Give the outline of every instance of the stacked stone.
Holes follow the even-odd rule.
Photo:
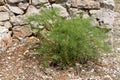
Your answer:
[[[70,17],[79,14],[83,13],[82,14],[83,18],[88,18],[86,17],[92,16],[94,19],[94,24],[100,26],[105,25],[107,25],[110,29],[114,21],[114,13],[113,9],[115,5],[113,0],[0,0],[0,52],[3,51],[11,44],[13,39],[17,39],[20,40],[24,39],[28,37],[33,33],[31,29],[29,24],[27,23],[25,19],[26,17],[34,14],[38,14],[41,10],[41,8],[43,5],[47,7],[51,7],[51,4],[53,8],[56,7],[60,9],[60,14],[61,16],[67,18],[65,17]]]

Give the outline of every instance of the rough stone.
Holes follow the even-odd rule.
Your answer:
[[[114,15],[115,17],[114,12],[114,11],[107,9],[102,8],[94,15],[92,16],[96,18],[99,20],[99,21],[106,25],[113,25],[114,21]]]
[[[101,80],[113,80],[110,75],[105,75],[103,79]]]
[[[32,4],[34,5],[38,5],[43,3],[47,3],[49,1],[47,0],[32,0]]]
[[[4,26],[4,22],[0,22],[0,26]]]
[[[4,22],[4,27],[8,28],[6,29],[11,29],[12,28],[12,24],[8,21],[6,22]]]
[[[32,33],[32,29],[31,31],[30,25],[26,25],[22,26],[14,26],[13,30],[13,34],[14,38],[20,39],[21,37],[22,39],[31,35]]]
[[[98,1],[92,0],[72,0],[72,7],[75,7],[83,9],[100,9],[100,3]]]
[[[76,9],[77,8],[70,8],[69,11],[69,15],[72,17],[79,16],[81,16],[79,15],[84,13],[84,11]]]
[[[69,15],[66,9],[67,8],[65,8],[59,4],[53,4],[52,7],[55,8],[59,8],[60,10],[60,11],[59,15],[63,17],[68,17]]]
[[[39,14],[40,10],[35,7],[32,5],[30,5],[27,10],[25,16],[29,16],[35,14]]]
[[[33,36],[29,37],[28,37],[24,40],[28,43],[34,43],[39,42],[39,39]]]
[[[16,6],[13,6],[8,4],[6,5],[10,10],[11,11],[16,14],[23,14],[25,12],[23,10]]]
[[[25,0],[7,0],[7,3],[17,3]]]
[[[7,12],[0,12],[0,21],[4,21],[9,20],[9,13]]]
[[[20,2],[18,5],[18,7],[22,9],[22,10],[26,10],[28,8],[29,4],[30,3],[24,3]]]
[[[90,23],[94,26],[99,26],[99,22],[95,19],[92,19],[94,20]]]
[[[8,29],[4,27],[0,27],[0,52],[3,51],[7,50],[6,49],[12,42],[11,34]]]
[[[112,11],[115,6],[114,0],[102,0],[101,4],[102,6],[102,7],[110,9],[112,9]]]
[[[8,9],[4,6],[0,6],[0,12],[6,12],[7,10]]]
[[[10,16],[10,22],[15,26],[28,24],[27,23],[25,20],[23,15],[17,15],[19,16],[12,15],[14,16]]]
[[[89,13],[90,11],[90,15],[94,15],[100,10],[90,10]]]

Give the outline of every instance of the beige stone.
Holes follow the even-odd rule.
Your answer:
[[[10,33],[8,29],[4,27],[0,27],[0,52],[3,51],[5,51],[6,50],[9,45],[10,47],[10,45],[12,42],[11,31]]]
[[[4,5],[4,0],[0,0],[0,5]]]
[[[57,8],[60,9],[59,15],[63,17],[68,17],[69,15],[66,9],[67,8],[65,8],[59,4],[53,4],[53,6],[52,4],[53,8]]]
[[[30,3],[24,3],[20,2],[19,4],[18,2],[18,7],[22,9],[22,10],[26,10],[28,8],[29,4]]]
[[[4,27],[6,27],[8,29],[12,28],[12,24],[8,21],[6,22],[4,22]]]
[[[72,7],[77,7],[85,9],[100,9],[100,3],[98,1],[92,0],[72,0]]]
[[[13,34],[14,38],[20,39],[18,38],[24,38],[30,36],[32,33],[31,27],[29,25],[25,25],[23,26],[14,26],[13,30]]]
[[[25,0],[6,0],[8,4],[9,3],[17,3]]]
[[[9,13],[7,12],[0,12],[0,21],[4,21],[9,20]]]
[[[36,5],[43,4],[48,2],[48,0],[32,0],[32,5]]]
[[[115,4],[114,0],[102,0],[101,3],[101,7],[113,10],[115,6]]]
[[[23,10],[16,6],[13,6],[8,4],[6,5],[9,9],[9,10],[16,14],[23,14],[25,12]]]
[[[24,16],[22,15],[15,16],[14,14],[10,16],[10,22],[15,26],[23,25],[27,24],[27,21],[26,21]]]
[[[0,12],[4,12],[8,10],[4,7],[6,6],[0,6]]]
[[[29,16],[35,14],[39,14],[40,10],[35,7],[36,6],[30,5],[27,10],[25,16]]]

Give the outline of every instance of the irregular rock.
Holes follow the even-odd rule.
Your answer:
[[[4,6],[0,6],[0,12],[6,12],[7,10],[8,9]]]
[[[16,3],[24,1],[25,0],[7,0],[7,3]]]
[[[90,15],[94,15],[100,10],[90,10],[89,13],[90,11]]]
[[[52,7],[55,8],[61,9],[60,10],[59,15],[63,17],[69,17],[69,13],[67,12],[66,8],[65,8],[59,4],[53,4]]]
[[[9,20],[9,13],[7,12],[0,12],[0,21],[4,21]]]
[[[32,33],[32,31],[30,25],[25,25],[23,26],[14,26],[13,31],[13,37],[18,39],[22,38],[22,39],[31,35]]]
[[[25,16],[29,16],[35,14],[39,14],[40,10],[35,7],[32,5],[30,5],[27,10]]]
[[[102,80],[113,80],[111,76],[107,75],[106,74]]]
[[[7,50],[6,49],[12,42],[11,34],[8,29],[4,27],[0,27],[0,52],[3,51]]]
[[[108,9],[100,8],[102,9],[98,10],[96,14],[92,16],[95,18],[100,22],[102,22],[102,24],[107,25],[109,25],[111,28],[114,22],[114,18],[115,14],[114,16],[114,11]]]
[[[4,0],[0,0],[0,5],[3,5],[4,4]]]
[[[90,23],[94,26],[100,26],[98,21],[95,19],[92,19],[94,20]]]
[[[32,4],[35,5],[43,4],[48,2],[48,0],[32,0]]]
[[[14,6],[8,4],[6,5],[10,10],[11,11],[16,14],[23,14],[25,12],[19,8],[20,7]]]
[[[10,17],[10,22],[15,26],[28,24],[25,20],[23,15],[19,15],[17,16],[13,15],[11,16]]]
[[[39,42],[39,39],[33,36],[29,37],[26,37],[26,42],[31,43]]]
[[[0,22],[0,26],[4,26],[4,22]]]
[[[18,5],[18,7],[22,9],[22,10],[26,10],[29,5],[29,3],[24,3],[20,2]]]
[[[4,27],[8,28],[6,29],[11,29],[12,28],[12,24],[8,21],[6,22],[4,22]]]
[[[76,9],[77,8],[70,8],[68,11],[70,16],[72,17],[81,16],[84,12],[84,11]]]
[[[72,7],[75,7],[83,9],[100,9],[100,3],[98,1],[94,0],[72,0]]]
[[[115,6],[114,0],[102,0],[101,3],[101,7],[108,8],[108,9],[112,9],[112,11]]]

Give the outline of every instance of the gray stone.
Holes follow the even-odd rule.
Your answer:
[[[9,20],[9,13],[7,12],[0,12],[0,21],[4,21]]]
[[[48,0],[32,0],[32,4],[35,5],[43,4],[48,2]]]
[[[6,5],[10,10],[11,11],[16,14],[23,14],[25,12],[23,10],[16,6],[11,6],[13,5],[6,4]]]
[[[83,18],[89,18],[90,17],[86,12],[84,15],[83,13]]]
[[[95,15],[92,15],[99,20],[101,22],[103,22],[103,24],[108,25],[113,25],[114,21],[114,15],[115,17],[114,12],[114,11],[107,9],[102,8],[99,10],[98,11]]]
[[[38,0],[42,3],[45,3],[49,1],[47,0]]]
[[[98,20],[100,26],[106,25],[104,27],[109,29],[113,27],[114,19],[114,15],[115,17],[114,11],[113,11],[109,9],[102,8],[96,12],[94,12],[96,13],[92,15],[94,18]]]
[[[31,5],[30,5],[27,10],[25,16],[29,16],[35,14],[39,14],[40,10],[41,9],[37,9],[35,6]]]
[[[24,16],[22,15],[17,15],[19,16],[12,15],[14,16],[10,16],[10,22],[15,26],[28,24],[25,20]]]
[[[110,9],[114,10],[113,9],[115,6],[114,0],[102,0],[101,4],[102,2],[102,7]]]
[[[4,22],[0,22],[0,26],[4,26]]]
[[[65,8],[59,4],[54,4],[52,5],[54,9],[55,8],[61,9],[60,10],[59,15],[63,17],[69,17],[69,15],[66,9],[67,8]]]
[[[7,3],[17,3],[25,0],[7,0]]]
[[[85,11],[79,10],[76,8],[70,8],[69,11],[69,15],[72,17],[81,16],[84,12]]]
[[[95,19],[92,19],[94,20],[90,23],[94,26],[99,26],[99,22]]]
[[[7,6],[0,6],[0,12],[5,12],[9,10],[5,7]]]
[[[4,27],[0,27],[0,54],[3,50],[4,52],[7,48],[12,42],[11,34],[8,29]]]
[[[113,80],[111,76],[110,75],[106,75],[101,79],[104,80]]]
[[[12,28],[12,24],[8,21],[6,22],[4,22],[4,27],[6,27],[8,29]]]
[[[95,15],[99,10],[91,10],[89,11],[91,15]]]
[[[83,9],[100,9],[100,3],[98,1],[92,0],[72,0],[72,7],[75,7]]]
[[[26,10],[29,5],[29,3],[24,3],[20,2],[18,5],[18,7],[22,9],[22,10]]]

